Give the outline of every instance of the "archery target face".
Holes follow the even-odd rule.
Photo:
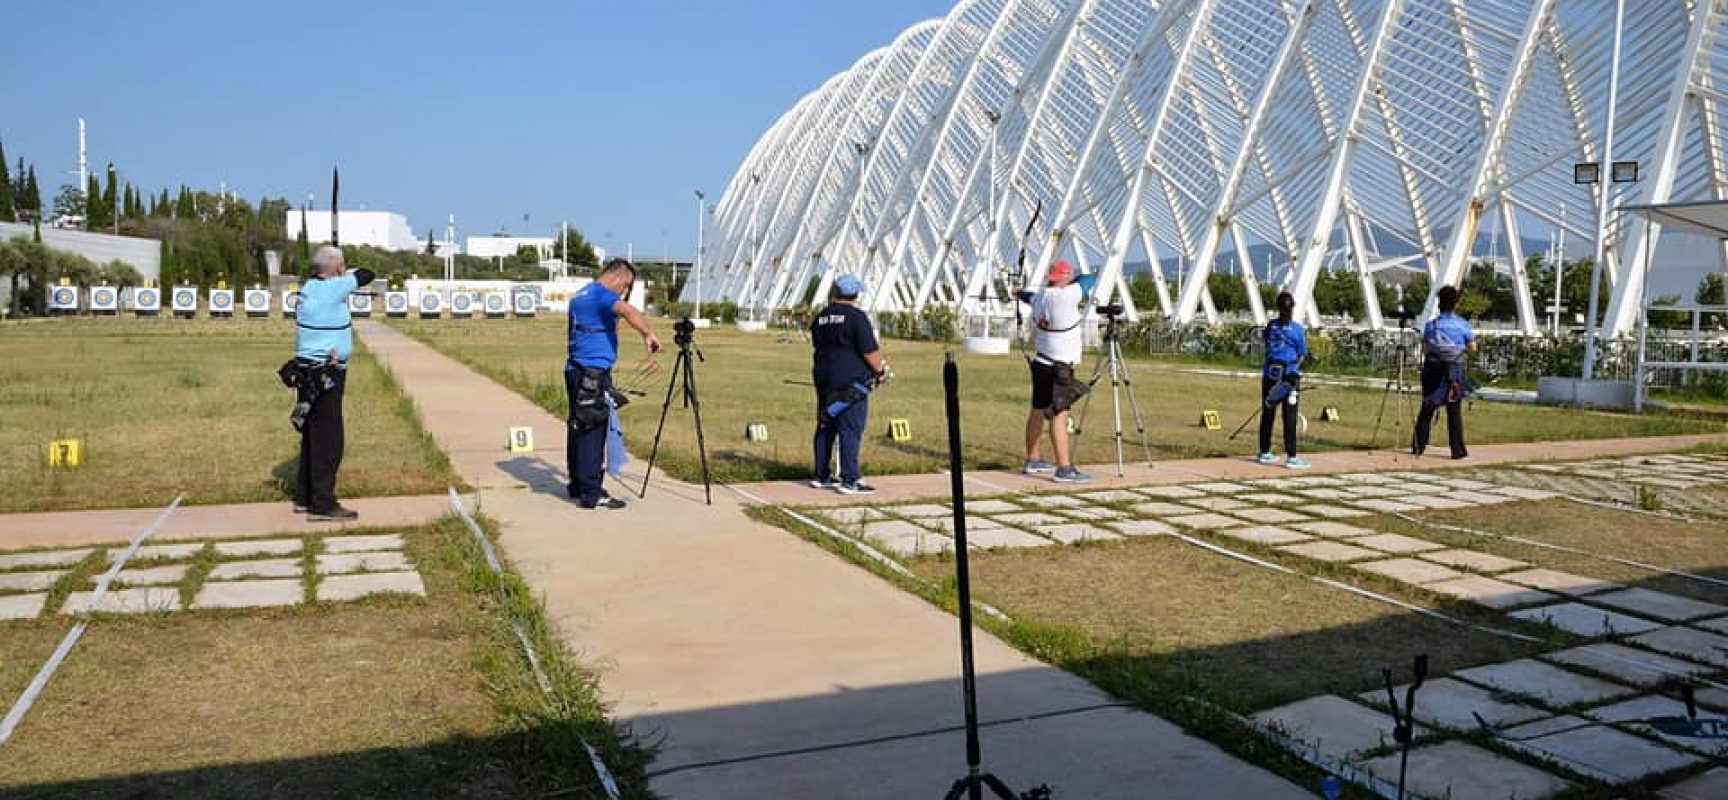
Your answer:
[[[530,315],[534,313],[536,309],[536,302],[534,296],[529,293],[523,292],[515,294],[514,303],[514,309],[517,314],[526,315]]]
[[[104,310],[112,310],[116,308],[118,303],[118,297],[115,289],[107,287],[98,287],[91,290],[91,305],[93,309]]]
[[[494,314],[502,314],[506,312],[508,307],[504,297],[499,294],[488,294],[484,299],[484,305],[486,312]]]
[[[160,296],[158,290],[151,288],[143,288],[138,290],[134,296],[135,307],[141,310],[158,310],[160,303]]]
[[[389,292],[386,298],[386,308],[389,313],[398,314],[405,313],[408,308],[408,301],[407,294],[403,292]]]
[[[436,294],[428,292],[421,295],[419,306],[421,312],[425,314],[437,314],[441,309],[441,298]]]
[[[369,313],[372,309],[372,297],[368,295],[355,294],[351,294],[348,299],[348,304],[351,312],[364,314]]]
[[[245,291],[243,303],[247,312],[263,313],[268,311],[270,296],[268,291],[255,289]]]
[[[173,310],[177,312],[191,312],[197,309],[197,295],[196,290],[188,287],[177,287],[172,294],[172,302]]]
[[[469,294],[460,293],[453,296],[452,301],[453,312],[457,313],[466,314],[471,312],[472,308],[472,298]]]
[[[69,309],[77,307],[77,289],[73,287],[57,287],[52,290],[50,298],[50,306],[56,309]]]
[[[218,313],[229,312],[233,310],[233,294],[232,290],[219,290],[211,290],[209,296],[209,302],[211,310]]]
[[[300,297],[298,293],[294,291],[285,291],[282,296],[282,305],[285,313],[295,313],[300,303]]]

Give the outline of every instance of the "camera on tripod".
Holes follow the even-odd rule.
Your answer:
[[[1123,305],[1119,303],[1114,303],[1107,305],[1100,305],[1095,307],[1098,313],[1108,318],[1114,318],[1125,314],[1125,309]]]
[[[1399,305],[1393,317],[1398,321],[1400,329],[1407,327],[1411,321],[1415,319],[1416,314],[1408,309],[1403,305]]]
[[[674,340],[679,347],[687,347],[692,344],[694,333],[696,327],[690,318],[686,317],[673,325],[675,335]]]

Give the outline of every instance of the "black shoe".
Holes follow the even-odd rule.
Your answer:
[[[594,505],[581,504],[584,509],[598,510],[600,509],[611,510],[618,510],[626,508],[628,504],[623,500],[610,497],[601,497],[603,498]]]
[[[307,521],[311,522],[332,521],[352,521],[359,517],[358,512],[344,507],[339,504],[330,509],[322,511],[310,511],[307,516]]]
[[[1469,454],[1466,452],[1462,453],[1455,453],[1450,456],[1454,460],[1463,460],[1468,458]]]

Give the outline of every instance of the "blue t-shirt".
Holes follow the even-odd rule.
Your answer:
[[[1288,323],[1275,319],[1268,323],[1263,332],[1266,365],[1278,364],[1283,366],[1285,374],[1300,374],[1301,361],[1308,355],[1305,337],[1305,329],[1300,323],[1293,320]]]
[[[813,382],[824,394],[840,390],[851,384],[868,379],[874,374],[863,355],[879,350],[879,345],[867,315],[852,305],[840,303],[832,303],[816,316],[810,329],[813,348]]]
[[[359,286],[355,273],[349,273],[335,278],[315,278],[306,282],[300,290],[300,304],[296,312],[296,327],[295,354],[298,358],[322,361],[334,350],[337,360],[346,362],[352,355],[352,320],[347,299]]]
[[[618,346],[616,305],[621,296],[595,280],[576,293],[568,303],[568,357],[566,370],[570,371],[579,366],[597,369],[611,369],[617,360]]]
[[[1460,361],[1474,338],[1474,334],[1468,322],[1452,312],[1444,312],[1425,325],[1423,335],[1426,352],[1429,356],[1445,362]]]

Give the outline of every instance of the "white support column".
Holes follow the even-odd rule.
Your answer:
[[[1247,240],[1240,224],[1232,224],[1230,229],[1244,288],[1252,315],[1256,325],[1263,326],[1267,324],[1268,317],[1259,288],[1259,282],[1255,273]]]
[[[1297,302],[1296,317],[1312,322],[1317,316],[1311,299],[1344,200],[1347,181],[1351,170],[1369,103],[1378,97],[1379,75],[1385,53],[1398,28],[1395,22],[1402,14],[1404,0],[1388,0],[1366,52],[1347,121],[1339,131],[1325,186],[1311,233],[1299,254],[1293,254],[1295,277],[1290,290]]]
[[[1538,333],[1540,323],[1535,310],[1526,268],[1521,233],[1517,220],[1516,209],[1506,194],[1502,193],[1499,205],[1502,227],[1506,234],[1508,252],[1511,260],[1510,269],[1514,285],[1514,294],[1520,330],[1529,336]]]
[[[1475,160],[1464,205],[1454,219],[1451,240],[1446,249],[1440,273],[1430,287],[1430,295],[1425,304],[1424,316],[1432,316],[1438,288],[1459,285],[1468,267],[1472,250],[1486,206],[1501,189],[1496,183],[1502,176],[1502,155],[1511,135],[1511,129],[1538,52],[1541,36],[1556,0],[1537,0],[1532,7],[1499,99],[1494,105],[1485,140],[1474,156]]]
[[[1247,170],[1255,157],[1261,131],[1272,108],[1272,102],[1290,65],[1296,60],[1300,45],[1317,14],[1314,0],[1304,0],[1296,9],[1278,53],[1256,99],[1252,112],[1246,123],[1241,142],[1215,208],[1212,225],[1206,231],[1194,263],[1194,273],[1184,290],[1177,312],[1178,322],[1185,324],[1192,321],[1206,288],[1206,279],[1210,272],[1222,239],[1236,212],[1235,203]]]
[[[1161,313],[1167,319],[1172,316],[1174,307],[1170,288],[1162,267],[1162,259],[1154,238],[1149,231],[1141,230],[1142,246],[1149,263],[1149,269],[1152,275]]]
[[[1362,228],[1362,221],[1350,197],[1346,192],[1344,228],[1346,235],[1348,257],[1355,263],[1358,273],[1358,278],[1368,324],[1371,330],[1377,331],[1385,329],[1383,311],[1380,305],[1374,272],[1370,269],[1369,250]]]
[[[1717,31],[1728,8],[1728,0],[1700,0],[1695,4],[1692,25],[1665,105],[1648,187],[1640,199],[1641,205],[1670,202],[1685,142],[1686,124],[1692,106],[1687,97],[1693,93],[1700,54],[1705,52],[1704,42]],[[1611,339],[1633,332],[1643,300],[1646,276],[1642,273],[1659,241],[1661,226],[1637,215],[1628,225],[1629,231],[1620,260],[1623,268],[1602,324],[1602,336]],[[1608,169],[1603,168],[1602,180],[1609,180]]]

